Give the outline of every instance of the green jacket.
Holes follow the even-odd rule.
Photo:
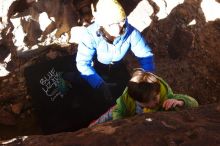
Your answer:
[[[159,79],[160,83],[160,101],[158,106],[153,109],[149,109],[145,108],[144,107],[143,112],[149,112],[162,111],[164,110],[162,107],[164,101],[168,99],[176,99],[183,100],[184,102],[184,107],[198,107],[198,102],[193,98],[189,96],[180,94],[174,94],[172,90],[168,84],[161,78],[157,76],[155,76]],[[129,96],[126,88],[123,93],[117,100],[112,112],[113,120],[132,116],[136,114],[136,101]]]

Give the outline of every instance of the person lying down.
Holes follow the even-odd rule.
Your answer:
[[[172,90],[168,84],[160,77],[150,72],[146,72],[141,69],[136,69],[133,74],[126,87],[122,95],[116,100],[116,104],[112,107],[105,113],[96,120],[91,123],[89,127],[105,122],[112,120],[120,119],[133,116],[137,114],[160,111],[175,110],[179,108],[184,108],[198,107],[198,102],[194,98],[187,95],[181,94],[174,94]]]

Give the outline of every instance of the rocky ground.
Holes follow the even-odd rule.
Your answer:
[[[160,113],[144,115],[125,120],[112,122],[90,129],[84,129],[74,133],[67,133],[49,136],[38,136],[29,138],[23,142],[16,140],[13,145],[20,142],[24,145],[59,145],[71,144],[86,145],[132,145],[137,137],[138,138],[137,145],[144,145],[148,142],[153,145],[219,145],[220,143],[217,139],[219,136],[218,132],[219,124],[219,107],[216,105],[208,105],[219,102],[220,88],[220,78],[219,74],[220,70],[220,44],[218,40],[220,36],[220,18],[207,22],[204,13],[201,8],[201,0],[186,0],[181,4],[173,8],[167,17],[160,19],[157,15],[159,8],[154,1],[148,0],[154,11],[150,16],[152,21],[146,29],[144,29],[143,34],[155,53],[156,73],[167,81],[176,93],[184,93],[192,96],[196,98],[200,105],[206,105],[200,109],[194,110],[170,113]],[[0,77],[0,139],[6,139],[21,135],[25,135],[42,134],[41,130],[32,111],[31,97],[27,95],[25,80],[23,75],[23,71],[25,67],[38,61],[43,57],[51,58],[75,52],[76,44],[64,44],[59,40],[53,39],[49,41],[58,42],[59,49],[56,49],[55,54],[51,53],[47,46],[39,51],[21,54],[16,49],[23,45],[17,46],[13,42],[12,24],[8,23],[6,28],[1,30],[0,56],[1,66],[6,66],[11,73],[7,76]],[[74,9],[75,15],[71,15],[75,22],[71,24],[66,20],[58,20],[56,27],[61,25],[60,30],[65,32],[70,30],[68,26],[87,24],[91,19],[90,0],[80,1],[76,1],[70,9]],[[29,35],[25,40],[30,49],[36,44],[36,39],[33,34],[39,33],[35,25],[32,24],[25,27],[29,27]],[[121,0],[122,4],[125,8],[128,15],[140,1],[136,0],[129,1]],[[130,53],[127,59],[129,68],[136,66],[136,62],[132,58]],[[10,18],[15,10],[20,11],[33,7],[29,5],[20,10],[16,6],[11,7]],[[4,59],[8,56],[11,51],[11,60],[5,63]],[[146,121],[147,118],[155,119],[155,125],[151,123]],[[193,118],[187,117],[185,121],[183,115],[188,116],[189,112]],[[56,13],[48,9],[54,16],[59,17]],[[45,30],[44,34],[50,33],[52,30]],[[42,4],[44,9],[48,8],[46,4]],[[195,19],[196,24],[189,24]],[[76,22],[77,18],[80,18],[80,23]],[[61,13],[65,16],[69,12]],[[150,129],[154,133],[147,133]],[[144,134],[139,134],[140,130]],[[150,139],[142,138],[146,136]],[[116,139],[118,135],[120,138]],[[84,140],[89,143],[83,142]]]
[[[118,120],[111,122],[106,123],[95,127],[83,129],[73,133],[61,133],[52,135],[44,136],[41,135],[37,136],[27,136],[15,138],[9,141],[5,141],[4,144],[8,146],[15,146],[19,145],[26,146],[39,146],[44,145],[51,146],[72,145],[83,146],[87,145],[92,146],[102,145],[109,146],[116,146],[120,145],[125,146],[131,146],[135,145],[140,146],[165,146],[163,145],[174,146],[180,145],[183,146],[188,146],[201,145],[199,146],[215,145],[216,146],[220,144],[219,133],[220,123],[220,108],[219,104],[214,104],[210,105],[202,106],[198,109],[193,109],[176,112],[164,112],[150,113],[133,117],[129,119],[122,120]]]

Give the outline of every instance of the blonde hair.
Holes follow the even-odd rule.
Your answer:
[[[132,77],[128,83],[128,94],[135,100],[136,100],[140,102],[147,101],[147,102],[151,100],[153,95],[153,94],[161,92],[160,91],[160,85],[159,81],[154,74],[149,72],[145,72],[144,70],[138,69],[133,73]]]

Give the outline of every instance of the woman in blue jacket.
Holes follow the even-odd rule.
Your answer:
[[[95,18],[95,22],[86,28],[83,34],[81,41],[78,46],[78,50],[76,58],[77,68],[81,75],[83,79],[87,81],[92,88],[99,89],[96,91],[102,91],[104,97],[107,99],[117,98],[123,91],[130,77],[126,67],[123,61],[124,56],[131,50],[136,57],[139,62],[140,66],[145,70],[150,72],[154,71],[154,65],[153,54],[150,47],[146,42],[144,38],[138,30],[128,23],[124,9],[122,7],[117,0],[99,0],[93,13]]]

